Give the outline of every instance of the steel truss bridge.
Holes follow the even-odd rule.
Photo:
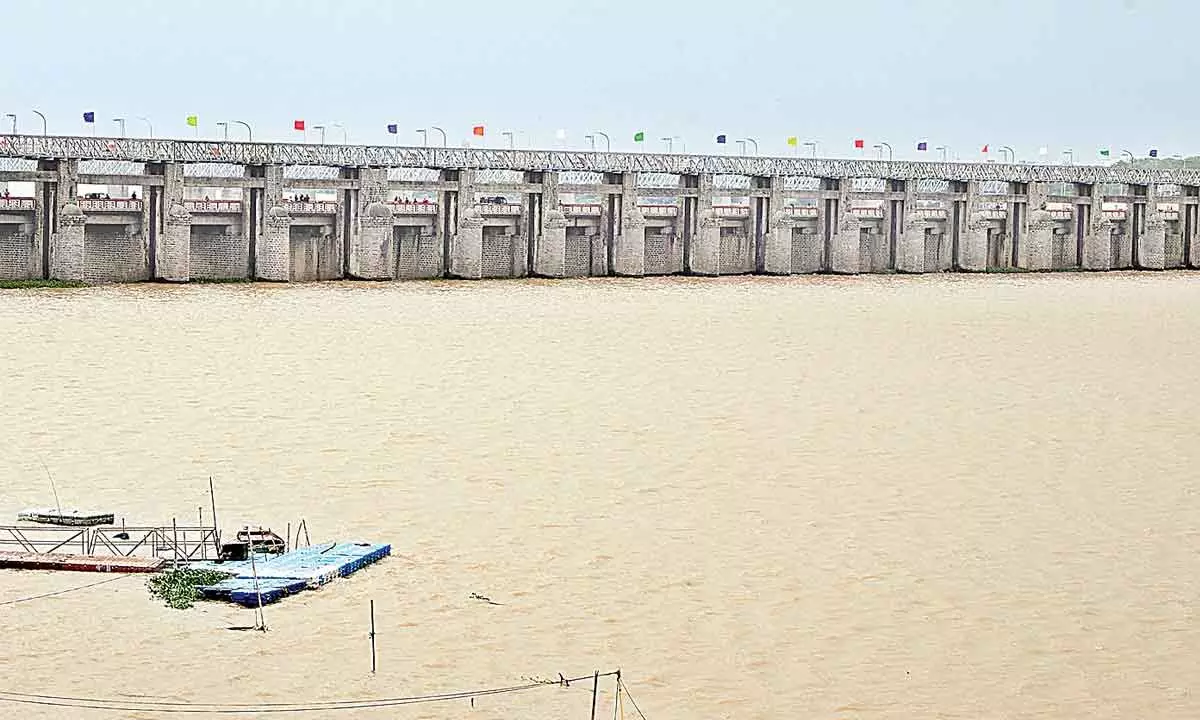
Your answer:
[[[994,181],[1022,183],[1039,182],[1062,182],[1086,184],[1113,183],[1146,186],[1160,184],[1200,186],[1200,169],[1159,169],[1089,165],[1054,165],[866,160],[808,158],[502,149],[335,145],[59,136],[0,135],[0,158],[101,160],[142,163],[228,163],[244,165],[419,168],[615,173],[665,173],[683,175],[737,175],[763,177],[872,178],[901,180]]]

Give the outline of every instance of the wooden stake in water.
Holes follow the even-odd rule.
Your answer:
[[[598,694],[598,680],[599,674],[597,669],[594,674],[593,692],[591,714],[591,719],[595,720]]]
[[[265,632],[266,628],[260,586],[256,568],[256,562],[254,554],[253,535],[250,530],[248,525],[245,529],[248,540],[250,557],[256,597],[258,602],[256,620],[256,629]]]
[[[376,636],[374,612],[374,604],[373,599],[370,602],[370,631],[369,635],[371,647],[371,670],[372,674],[376,674]]]
[[[217,516],[215,502],[215,495],[212,476],[209,477],[210,493],[210,497],[212,509],[212,515],[214,531],[214,541],[215,549],[219,559],[220,551],[220,533],[217,521]]]

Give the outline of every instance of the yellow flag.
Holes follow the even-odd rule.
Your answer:
[[[798,137],[792,136],[787,138],[787,145],[794,147],[798,145]]]
[[[188,126],[195,127],[198,125],[198,116],[194,115],[190,115],[186,117],[186,122]]]

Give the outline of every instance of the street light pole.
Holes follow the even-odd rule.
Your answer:
[[[880,145],[888,150],[888,160],[889,162],[893,160],[893,150],[889,143],[885,142],[881,142]]]
[[[736,144],[740,146],[740,155],[744,156],[746,153],[746,140],[736,140]]]
[[[514,133],[510,131],[500,133],[502,137],[507,137],[509,141],[509,149],[511,150],[515,148],[514,139]]]
[[[314,130],[320,131],[320,136],[319,144],[324,145],[325,143],[325,131],[326,129],[324,125],[318,125],[313,127]]]
[[[244,121],[231,121],[235,124],[238,124],[244,127],[247,131],[247,142],[253,142],[252,135],[252,129],[250,125]]]
[[[342,130],[343,138],[343,145],[348,145],[348,134],[346,129],[344,125],[340,123],[331,123],[330,126],[332,128],[339,128]]]
[[[1063,155],[1066,156],[1067,162],[1068,165],[1073,164],[1073,151],[1070,149],[1066,149],[1063,151]]]
[[[757,141],[753,138],[748,137],[742,142],[748,142],[752,144],[754,148],[754,153],[756,157],[759,153],[759,149]]]
[[[40,118],[42,123],[42,134],[43,136],[47,135],[47,123],[45,115],[36,109],[35,109],[31,111]]]
[[[1135,163],[1135,157],[1132,152],[1126,150],[1122,150],[1120,155],[1124,156],[1127,155],[1131,164]]]
[[[664,137],[660,139],[667,144],[667,153],[670,154],[673,149],[673,139],[670,137]]]
[[[1007,146],[1001,146],[1000,149],[1002,152],[1006,152],[1008,155],[1008,162],[1010,163],[1015,162],[1015,151],[1011,147]]]
[[[882,161],[883,148],[883,144],[875,144],[871,147],[877,151],[877,159]]]
[[[806,147],[810,147],[812,152],[811,156],[815,159],[817,156],[817,147],[818,143],[815,141],[810,141],[802,143]]]
[[[584,135],[584,139],[590,142],[590,151],[595,152],[595,135]]]
[[[124,138],[126,135],[126,122],[124,118],[114,118],[113,121],[115,123],[119,126],[120,130],[120,137]]]
[[[674,136],[671,140],[678,140],[680,144],[681,148],[681,153],[686,153],[686,144],[683,139],[679,136]]]
[[[942,161],[946,163],[947,157],[947,152],[949,148],[946,146],[939,146],[934,149],[942,153]]]
[[[431,126],[431,129],[437,131],[442,134],[443,144],[443,148],[447,147],[447,136],[444,130],[436,126]]]
[[[10,118],[12,122],[11,134],[16,135],[17,133],[17,115],[12,113],[8,113],[4,115],[6,118]]]
[[[146,124],[148,128],[148,136],[152,139],[154,135],[153,127],[151,121],[147,118],[143,116],[137,116],[136,119],[140,120]]]
[[[422,139],[422,147],[428,147],[427,133],[427,129],[417,129],[416,132],[421,135]]]
[[[605,152],[611,152],[611,142],[609,137],[606,133],[599,131],[593,131],[594,135],[604,138],[606,148]]]
[[[228,122],[217,122],[216,125],[223,130],[223,139],[228,141]]]

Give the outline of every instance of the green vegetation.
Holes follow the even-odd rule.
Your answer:
[[[86,283],[75,281],[51,280],[37,279],[15,280],[10,280],[0,279],[0,289],[55,288],[73,288],[86,287]]]
[[[198,587],[212,585],[230,577],[230,574],[216,571],[181,568],[155,575],[149,579],[147,586],[152,596],[162,599],[168,607],[175,609],[188,609],[201,597]]]

